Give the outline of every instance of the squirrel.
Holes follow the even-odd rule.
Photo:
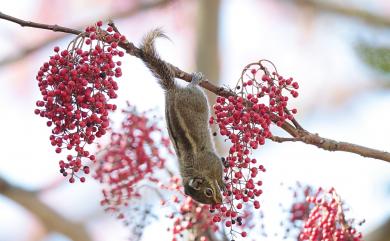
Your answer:
[[[159,37],[168,38],[160,29],[156,29],[149,32],[143,39],[140,45],[140,57],[147,67],[155,76],[165,93],[165,114],[168,132],[179,161],[180,173],[182,177],[185,194],[190,196],[196,201],[205,204],[217,204],[222,203],[222,197],[221,192],[225,187],[223,180],[223,167],[221,159],[216,153],[209,126],[209,105],[205,93],[198,85],[204,78],[203,73],[193,73],[191,82],[184,88],[176,84],[173,68],[160,58],[154,46],[154,40]]]

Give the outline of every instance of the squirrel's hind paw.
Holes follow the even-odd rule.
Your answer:
[[[199,72],[194,72],[193,74],[192,72],[192,77],[191,84],[198,85],[199,85],[199,84],[204,78],[205,77],[203,73]]]

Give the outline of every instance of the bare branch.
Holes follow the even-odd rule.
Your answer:
[[[271,140],[275,142],[281,143],[286,142],[294,142],[299,141],[298,138],[291,138],[285,137],[273,136],[269,138]]]
[[[69,221],[54,210],[45,204],[40,200],[35,192],[31,192],[18,187],[11,184],[1,177],[0,178],[0,194],[1,194],[20,204],[21,205],[37,217],[48,230],[57,232],[61,233],[65,235],[74,241],[90,241],[92,240],[83,225],[84,224]]]
[[[131,9],[126,9],[116,13],[101,17],[102,20],[116,19],[120,19],[130,17],[147,10],[158,8],[166,5],[173,2],[175,0],[159,0],[157,1],[147,2],[145,3],[143,2],[135,7],[129,8]],[[59,34],[55,36],[51,36],[44,40],[34,45],[24,48],[15,54],[6,57],[0,60],[0,67],[17,61],[33,53],[38,50],[43,48],[63,38],[66,34]],[[27,22],[4,14],[0,13],[0,15],[4,15],[7,17],[2,18],[21,25],[21,26],[26,27]],[[78,29],[83,29],[84,25],[79,23],[78,27],[73,27],[75,28],[71,30]],[[59,30],[56,32],[67,33],[66,31],[64,32]],[[58,25],[52,25],[53,28]],[[72,34],[77,34],[76,32]]]
[[[290,0],[294,3],[306,5],[318,10],[352,17],[362,20],[369,24],[386,27],[390,26],[390,18],[385,16],[376,15],[367,11],[354,8],[341,6],[340,4],[331,3],[330,1],[316,0]]]
[[[302,130],[303,130],[303,126],[302,128],[301,126],[295,118],[294,116],[291,120],[291,121],[296,128]],[[287,114],[293,116],[289,110],[285,107],[284,110]]]
[[[269,139],[275,142],[281,143],[284,142],[297,142],[297,141],[316,146],[319,148],[329,151],[340,151],[354,153],[362,156],[381,160],[385,161],[390,162],[390,152],[382,151],[351,143],[345,142],[341,142],[319,136],[318,134],[314,134],[309,132],[305,130],[301,130],[295,129],[292,134],[293,138],[273,136]]]
[[[81,32],[81,31],[65,27],[60,26],[55,24],[56,25],[51,25],[33,22],[31,21],[26,21],[0,12],[0,18],[5,20],[13,22],[23,27],[28,27],[42,29],[50,30],[56,32],[68,33],[77,35],[83,32]]]
[[[334,140],[321,137],[317,134],[313,134],[303,129],[300,124],[296,121],[295,126],[285,121],[281,127],[294,138],[298,138],[300,142],[303,142],[307,144],[314,145],[322,149],[329,151],[341,151],[353,153],[363,156],[390,162],[390,153],[346,142],[339,142]],[[21,20],[4,14],[0,12],[0,19],[8,20],[19,24],[23,26],[50,30],[55,29],[55,31],[77,34],[77,35],[81,33],[80,31],[56,25],[49,25]],[[225,97],[235,96],[234,92],[222,87],[219,87],[211,83],[206,79],[200,83],[200,86],[217,95]],[[132,43],[127,41],[118,45],[125,50],[129,54],[138,58],[140,58],[141,50]],[[174,72],[176,77],[185,81],[190,82],[192,78],[192,75],[169,63],[167,63]],[[275,123],[279,121],[279,118],[274,115],[271,115],[271,120]]]
[[[318,134],[315,134],[304,131],[299,131],[300,134],[299,141],[303,142],[307,144],[314,145],[322,149],[329,151],[340,151],[354,153],[362,156],[381,160],[385,161],[390,162],[390,152],[382,151],[346,142],[341,142],[319,136]]]

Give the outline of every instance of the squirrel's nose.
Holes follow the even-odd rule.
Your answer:
[[[217,190],[215,194],[214,195],[213,200],[214,198],[214,204],[221,204],[222,202],[223,197],[222,197],[220,188],[217,181],[214,181],[214,186],[215,186]]]
[[[221,204],[222,202],[222,195],[218,194],[220,195],[217,194],[214,198],[214,203],[212,204]]]

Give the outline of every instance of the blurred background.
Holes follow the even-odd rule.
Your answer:
[[[386,0],[347,0],[343,1],[297,0],[200,0],[83,0],[20,0],[0,2],[0,11],[22,19],[80,29],[99,20],[113,19],[121,32],[132,42],[138,44],[142,36],[152,28],[162,27],[172,41],[158,41],[157,48],[163,58],[187,72],[201,71],[217,85],[234,86],[245,64],[265,58],[271,60],[283,76],[292,77],[300,83],[300,96],[291,104],[298,108],[297,120],[310,131],[335,140],[346,141],[390,152],[390,2]],[[35,101],[40,97],[35,78],[36,72],[52,52],[54,45],[65,47],[74,36],[37,29],[26,28],[0,19],[0,151],[0,241],[37,241],[90,240],[96,241],[129,240],[129,230],[111,215],[105,213],[99,203],[101,196],[99,184],[89,178],[85,184],[69,185],[58,172],[58,157],[48,140],[50,132],[42,119],[34,115]],[[299,143],[267,143],[257,154],[267,169],[264,178],[263,210],[265,214],[264,221],[272,234],[278,230],[277,204],[285,200],[286,186],[293,185],[296,181],[326,188],[334,187],[351,209],[351,214],[359,220],[366,219],[365,224],[359,228],[369,241],[390,240],[390,164],[348,153],[332,153]],[[120,81],[119,98],[114,102],[122,108],[128,100],[143,110],[156,107],[163,116],[163,94],[150,73],[138,59],[128,55],[123,58],[123,75]],[[165,231],[167,224],[157,221],[148,228],[143,240],[169,240],[171,235]],[[268,237],[252,236],[253,240],[281,240],[280,236],[268,235]],[[222,140],[218,145],[219,151],[224,153]],[[120,114],[114,114],[117,121],[121,120]],[[275,129],[279,136],[286,134]]]

